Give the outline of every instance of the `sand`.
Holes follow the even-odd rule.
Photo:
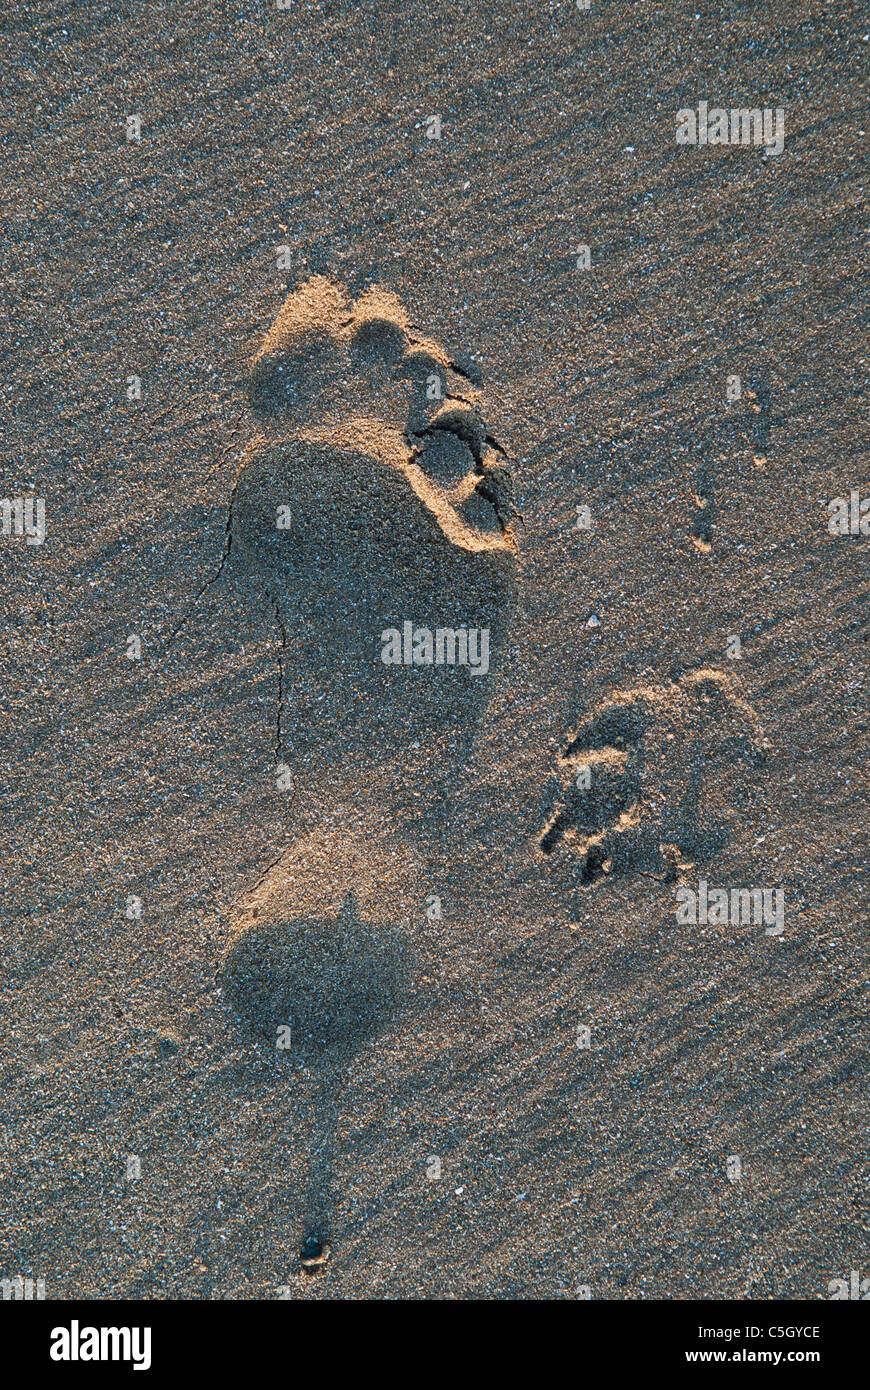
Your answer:
[[[516,5],[238,4],[227,7],[51,4],[38,15],[8,14],[4,31],[2,497],[45,500],[45,539],[0,535],[4,643],[0,1121],[0,1276],[44,1278],[47,1299],[824,1299],[831,1280],[870,1270],[866,1205],[867,750],[867,536],[829,530],[828,502],[870,495],[865,443],[866,16],[853,3]],[[676,144],[676,113],[699,104],[785,110],[784,148]],[[677,921],[679,891],[781,891],[784,918]],[[437,628],[491,633],[488,670],[434,659]],[[431,631],[433,660],[382,662],[382,632]]]

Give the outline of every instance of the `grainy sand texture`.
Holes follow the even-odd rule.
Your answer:
[[[867,268],[868,14],[853,0],[614,0],[427,4],[422,0],[252,0],[207,4],[54,1],[8,8],[2,20],[2,535],[2,894],[0,898],[0,1278],[44,1280],[45,1298],[176,1300],[367,1299],[818,1300],[870,1265],[867,1198],[868,656]]]

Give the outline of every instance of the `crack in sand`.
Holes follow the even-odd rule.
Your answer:
[[[234,514],[240,480],[244,470],[242,466],[229,499],[221,559],[215,572],[198,590],[183,616],[169,634],[164,645],[164,656],[169,650],[173,642],[188,620],[205,593],[221,578],[232,552],[232,537]],[[271,604],[280,639],[277,655],[277,694],[275,758],[280,761],[283,748],[283,730],[285,707],[285,673],[284,656],[288,647],[288,637],[286,627],[281,616],[279,604],[264,577],[260,575],[263,591]]]
[[[204,594],[220,579],[230,555],[232,546],[232,509],[236,490],[234,486],[229,506],[225,530],[221,560],[214,575],[203,584],[194,597],[182,617],[166,638],[164,651],[167,652],[175,638],[184,626]]]

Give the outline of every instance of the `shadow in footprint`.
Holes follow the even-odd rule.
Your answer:
[[[294,1052],[316,1077],[305,1234],[300,1259],[307,1274],[323,1269],[328,1257],[333,1203],[333,1151],[341,1097],[352,1056],[363,1044],[388,1026],[404,996],[413,964],[403,929],[360,921],[351,894],[334,920],[299,919],[264,923],[245,931],[228,951],[224,969],[224,991],[229,1004],[252,1032]]]
[[[403,991],[409,966],[404,932],[399,928],[369,925],[358,920],[353,898],[349,896],[337,918],[330,920],[297,920],[264,924],[246,931],[229,951],[225,968],[227,998],[240,1017],[256,1032],[274,1041],[277,1029],[290,1027],[292,1048],[309,1061],[327,1052],[354,1051],[364,1040],[378,1032],[392,1016]]]
[[[569,757],[586,748],[599,750],[610,747],[622,751],[639,742],[647,730],[650,717],[647,702],[641,697],[633,697],[620,702],[613,702],[603,707],[592,719],[581,725],[569,743],[564,756]]]

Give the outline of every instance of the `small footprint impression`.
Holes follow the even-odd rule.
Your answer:
[[[739,696],[730,676],[711,668],[691,671],[676,681],[616,691],[584,720],[569,741],[559,761],[560,786],[538,844],[546,856],[564,848],[577,858],[579,884],[588,886],[607,878],[647,872],[672,882],[695,863],[709,859],[727,843],[744,791],[745,772],[765,763],[767,747],[754,712]]]

